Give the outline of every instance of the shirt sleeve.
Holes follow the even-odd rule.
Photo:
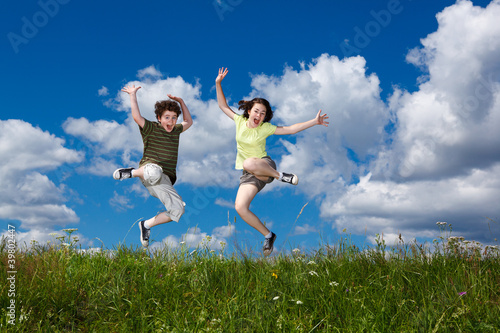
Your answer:
[[[150,121],[146,119],[145,118],[145,122],[143,127],[142,128],[139,126],[140,131],[142,136],[144,137],[148,135],[153,131],[153,127],[151,121]]]
[[[277,127],[277,126],[267,122],[265,123],[263,123],[262,126],[263,132],[265,133],[266,137],[270,136],[274,134]]]

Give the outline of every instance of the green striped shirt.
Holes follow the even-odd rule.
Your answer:
[[[148,163],[154,163],[162,167],[164,173],[168,175],[173,185],[176,180],[176,169],[178,157],[179,137],[183,130],[183,125],[179,124],[175,125],[172,131],[168,132],[157,122],[152,122],[146,119],[145,120],[144,128],[140,128],[140,130],[144,146],[143,156],[140,162],[140,167]]]

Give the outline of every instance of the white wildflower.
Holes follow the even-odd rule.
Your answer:
[[[271,300],[275,301],[279,299],[280,297],[281,296],[276,296]]]
[[[313,276],[318,276],[318,273],[314,271],[310,271],[309,274]]]
[[[340,284],[337,282],[333,281],[328,284],[331,286],[337,286]]]
[[[298,301],[297,299],[296,304],[300,305],[304,303],[303,302],[299,300]]]
[[[315,265],[317,264],[313,261],[310,261],[306,264],[309,265]]]

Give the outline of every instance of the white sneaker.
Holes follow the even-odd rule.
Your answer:
[[[283,171],[283,175],[281,179],[279,179],[283,182],[285,182],[293,185],[297,185],[298,183],[298,176],[294,174],[284,173]]]
[[[132,170],[134,170],[134,168],[121,168],[116,170],[115,170],[113,174],[113,178],[117,180],[121,180],[129,178],[132,178]]]
[[[145,220],[143,220],[139,222],[140,234],[140,238],[141,242],[144,247],[148,247],[149,245],[150,229],[148,229],[144,226]]]

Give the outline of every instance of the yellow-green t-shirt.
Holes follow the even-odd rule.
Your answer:
[[[235,114],[234,119],[236,126],[236,132],[237,152],[235,169],[242,170],[244,160],[251,157],[261,158],[267,155],[265,148],[266,148],[266,140],[268,136],[273,135],[277,127],[267,122],[263,122],[256,128],[251,128],[247,127],[246,123],[248,119],[241,115]]]

